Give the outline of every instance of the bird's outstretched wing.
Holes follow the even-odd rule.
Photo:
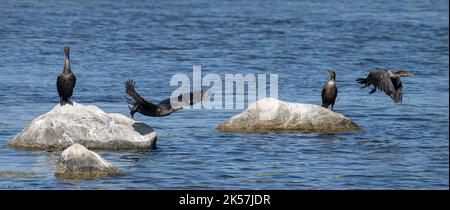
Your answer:
[[[396,91],[391,96],[395,103],[401,103],[402,101],[403,91],[403,87],[400,78],[391,78],[391,81]]]
[[[125,83],[125,89],[126,93],[132,98],[129,98],[125,96],[125,98],[127,102],[131,100],[132,101],[136,102],[140,104],[150,104],[150,102],[145,99],[138,94],[135,89],[135,86],[136,82],[134,80],[130,79]]]
[[[390,77],[388,72],[386,71],[379,70],[377,71],[373,71],[369,73],[367,80],[377,88],[383,91],[393,99],[395,103],[397,103],[401,102],[402,98],[402,90],[401,85],[400,78],[392,78]]]
[[[158,105],[154,104],[151,102],[147,100],[142,97],[136,92],[135,87],[136,82],[134,80],[130,79],[125,83],[125,89],[126,93],[132,98],[130,98],[126,96],[124,98],[127,103],[131,105],[131,107],[129,107],[131,111],[137,111],[136,109],[139,107],[146,110],[154,110],[158,108]]]
[[[172,98],[172,102],[176,102],[172,104],[171,103],[171,98],[166,99],[162,101],[158,104],[162,107],[169,109],[173,109],[174,111],[182,109],[186,106],[193,105],[207,98],[211,95],[210,86],[209,88],[199,91],[181,93],[178,97]]]
[[[209,89],[200,91],[200,93],[196,92],[188,92],[181,94],[173,99],[171,104],[171,98],[166,99],[157,104],[148,101],[142,97],[136,92],[135,87],[136,81],[129,79],[125,84],[125,88],[126,92],[130,97],[124,96],[125,100],[129,105],[131,117],[137,112],[147,116],[160,117],[166,116],[176,111],[181,109],[185,106],[192,105],[202,100],[203,97],[209,97],[210,93]]]

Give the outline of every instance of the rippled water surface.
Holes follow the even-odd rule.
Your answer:
[[[124,3],[42,1],[16,1],[0,0],[0,175],[0,189],[361,189],[448,189],[449,171],[449,84],[449,36],[448,1],[331,1],[327,2],[305,1],[165,1]],[[349,117],[362,127],[364,131],[335,134],[307,133],[264,133],[258,134],[224,133],[214,130],[218,124],[243,110],[184,110],[164,118],[148,118],[138,114],[137,119],[154,127],[158,134],[158,149],[146,152],[97,152],[104,158],[128,173],[126,177],[85,180],[56,179],[53,175],[58,154],[17,150],[5,146],[9,141],[37,116],[47,112],[58,102],[55,81],[64,64],[63,47],[66,43],[71,46],[72,67],[78,78],[73,100],[80,103],[96,105],[107,112],[116,112],[128,115],[128,109],[122,98],[124,93],[123,82],[130,77],[138,81],[137,88],[145,96],[154,101],[165,99],[176,88],[169,86],[170,77],[177,73],[191,74],[193,65],[202,65],[203,74],[270,73],[279,75],[279,98],[285,101],[321,104],[320,91],[328,78],[326,70],[333,69],[337,72],[337,84],[340,91],[335,110]],[[411,70],[416,76],[403,79],[404,91],[403,104],[395,104],[383,93],[368,94],[368,89],[360,90],[354,78],[366,76],[368,70],[376,67]],[[21,172],[29,175],[12,178],[6,172]]]

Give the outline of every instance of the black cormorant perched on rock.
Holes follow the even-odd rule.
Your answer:
[[[70,47],[66,46],[64,49],[66,58],[65,59],[65,63],[64,68],[61,74],[58,76],[57,81],[57,88],[60,99],[61,104],[69,102],[71,97],[72,97],[74,87],[75,87],[76,82],[76,78],[72,71],[71,70],[69,52],[70,54]]]
[[[327,108],[331,105],[331,110],[333,110],[333,109],[338,92],[338,88],[337,88],[335,79],[336,75],[336,73],[335,72],[331,70],[332,71],[328,71],[330,78],[330,79],[327,83],[323,88],[321,96],[322,96],[322,107]]]
[[[184,93],[179,95],[176,99],[174,97],[175,104],[171,104],[170,98],[164,100],[157,104],[152,103],[152,102],[147,100],[142,97],[136,92],[135,87],[136,82],[130,78],[125,84],[125,88],[126,92],[131,98],[125,96],[125,101],[129,104],[130,114],[134,119],[135,112],[141,113],[142,115],[154,117],[161,117],[169,115],[174,112],[181,109],[185,106],[193,105],[194,104],[209,97],[210,93],[209,88],[204,90],[193,92]]]
[[[368,93],[373,94],[377,89],[377,88],[383,91],[393,99],[395,103],[402,103],[403,89],[400,77],[410,77],[414,75],[412,73],[404,70],[396,71],[398,72],[393,72],[389,70],[377,68],[369,72],[368,78],[360,78],[356,80],[359,84],[363,84],[362,88],[372,85],[374,86],[372,90]]]

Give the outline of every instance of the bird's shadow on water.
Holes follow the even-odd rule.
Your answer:
[[[134,130],[138,132],[138,133],[142,135],[146,135],[151,133],[154,132],[154,129],[146,124],[144,123],[137,122],[132,125],[132,126]]]

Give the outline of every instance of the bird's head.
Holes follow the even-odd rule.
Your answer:
[[[69,46],[65,46],[64,49],[66,55],[68,56],[70,52],[70,47]]]
[[[397,71],[395,74],[401,77],[410,77],[414,76],[414,74],[408,71],[404,70],[399,70],[401,71]]]
[[[335,71],[331,70],[328,71],[330,78],[334,80],[336,76],[336,75]]]

